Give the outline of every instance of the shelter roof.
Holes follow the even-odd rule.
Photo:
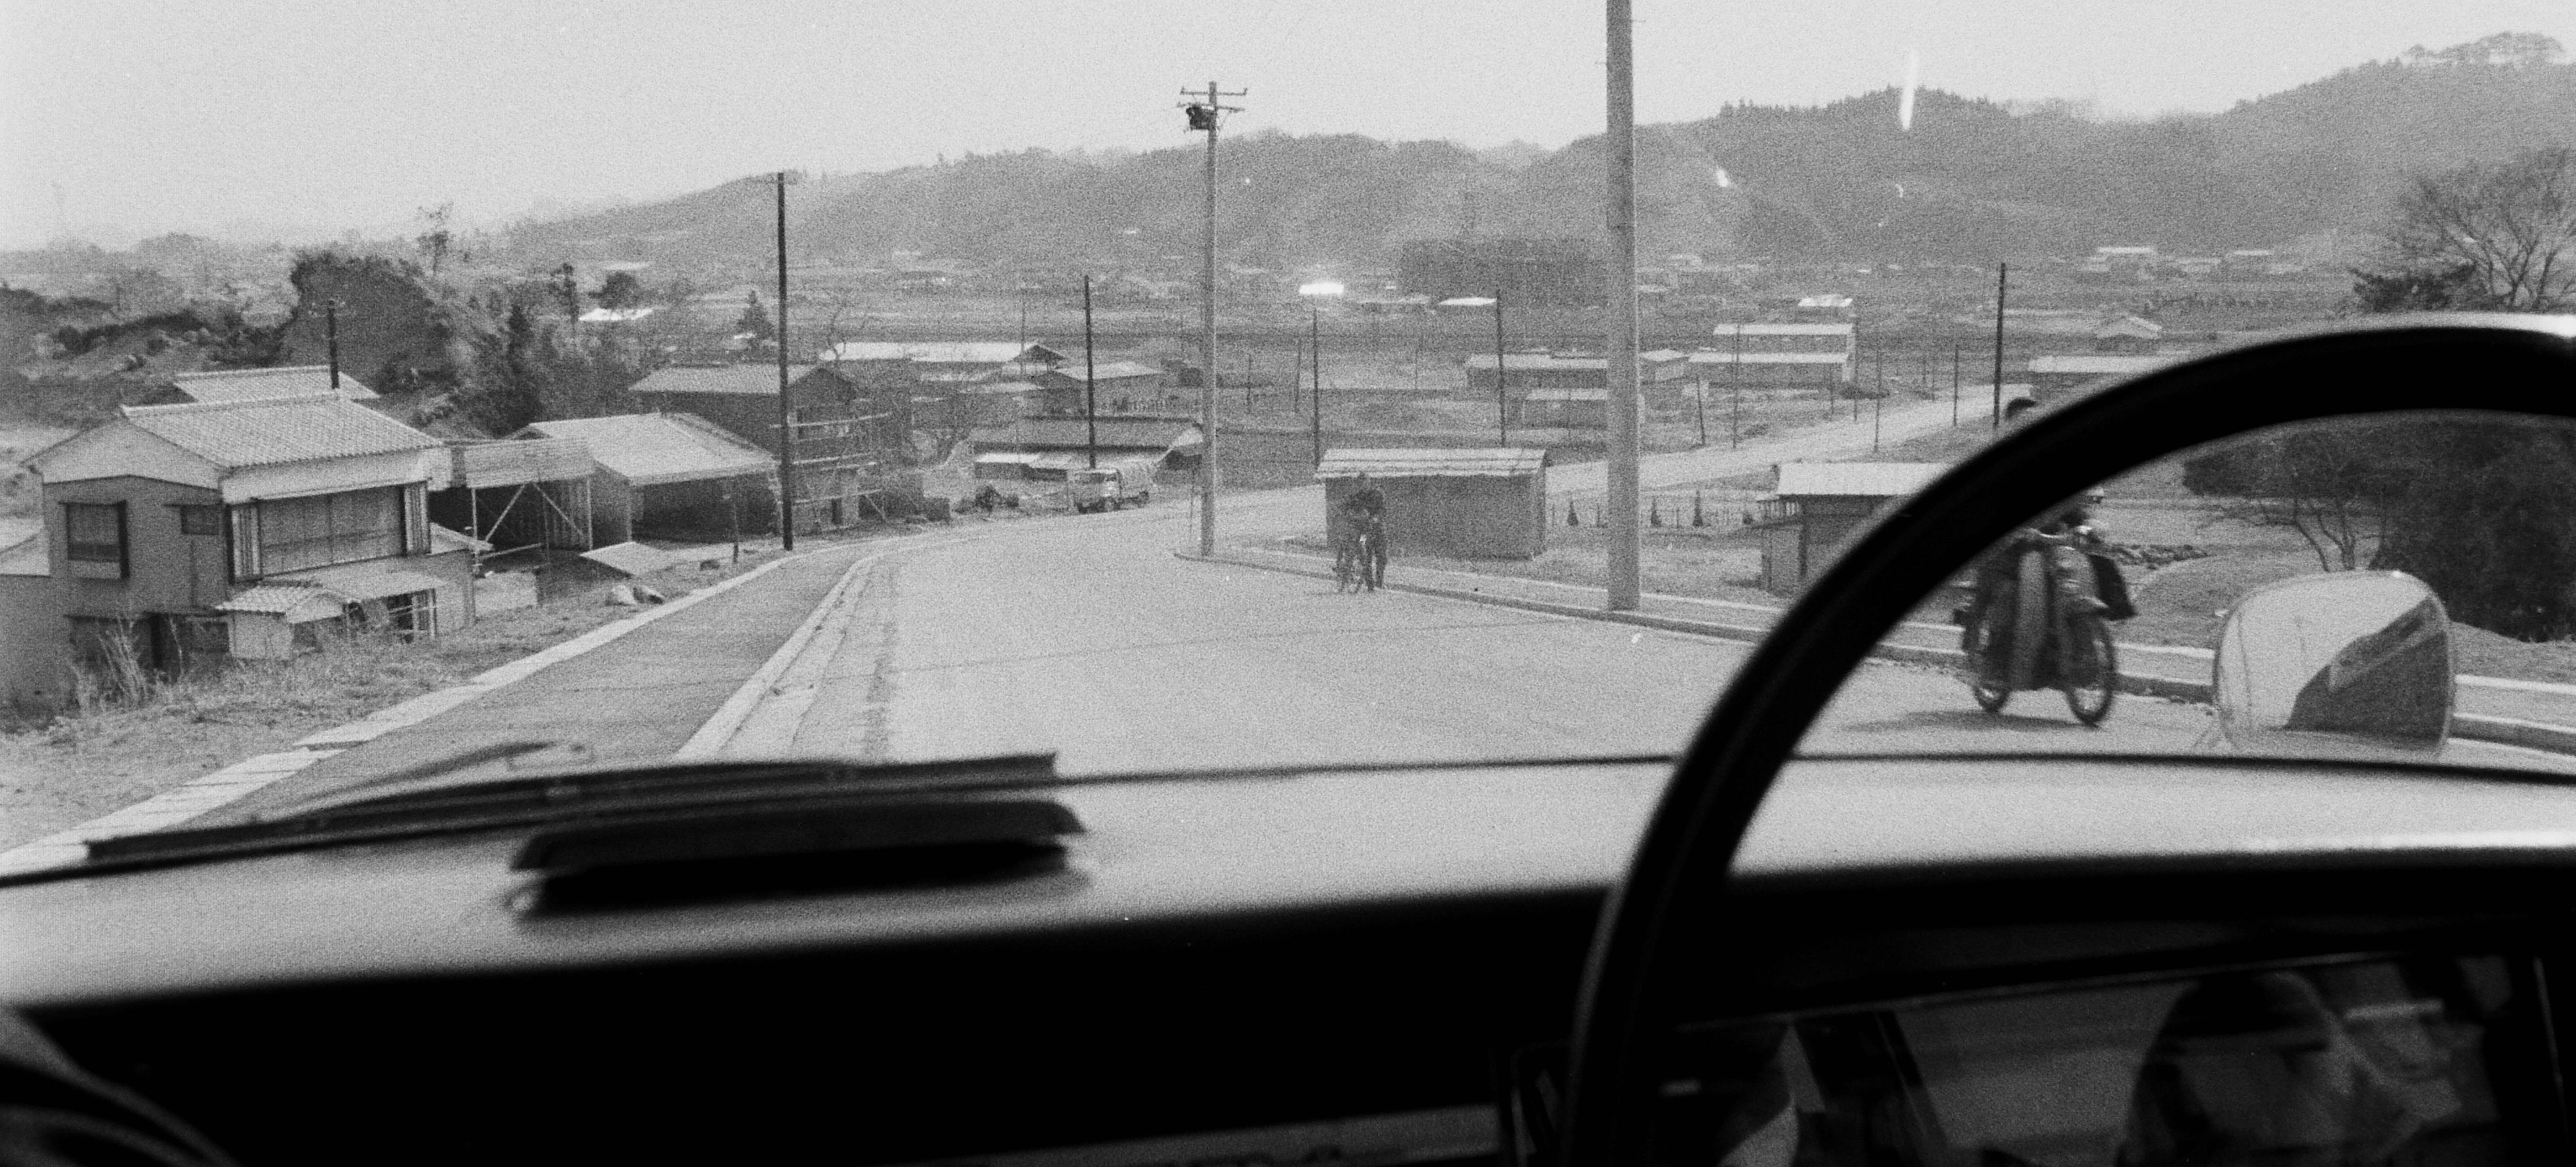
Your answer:
[[[1318,479],[1351,478],[1363,472],[1381,478],[1450,477],[1519,477],[1537,474],[1548,462],[1548,452],[1542,448],[1503,447],[1447,449],[1327,449],[1315,473]]]
[[[237,593],[214,607],[216,611],[290,616],[300,608],[309,608],[308,618],[319,618],[337,614],[345,599],[333,591],[313,583],[298,581],[272,581],[259,584]]]
[[[449,583],[436,577],[391,566],[383,561],[372,563],[316,569],[263,582],[288,583],[306,581],[353,601],[371,600],[445,588]]]
[[[535,422],[520,433],[547,438],[578,438],[586,444],[596,465],[635,486],[763,475],[772,471],[774,460],[768,452],[689,413],[654,413]]]
[[[345,372],[341,374],[337,391],[332,388],[328,364],[174,374],[167,379],[171,387],[194,403],[214,403],[335,393],[351,400],[374,400],[381,396]]]
[[[1911,495],[1949,469],[1945,463],[1854,462],[1793,462],[1777,464],[1775,493],[1780,496],[1900,497]]]
[[[600,564],[627,576],[641,576],[662,570],[681,560],[671,553],[639,543],[629,541],[595,549],[581,553],[580,558]]]
[[[227,469],[435,449],[441,444],[427,434],[327,391],[318,394],[199,404],[124,407],[125,422],[218,467]]]
[[[474,489],[536,482],[588,478],[594,466],[587,446],[578,438],[512,440],[451,440],[448,444],[453,463],[451,482]]]
[[[776,364],[742,363],[721,365],[686,365],[666,367],[654,372],[632,387],[633,393],[732,394],[775,397],[779,389]],[[821,367],[813,364],[790,364],[788,372],[790,384],[801,382]]]

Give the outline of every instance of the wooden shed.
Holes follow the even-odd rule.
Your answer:
[[[1333,540],[1342,536],[1341,504],[1355,489],[1363,472],[1385,496],[1388,539],[1391,552],[1477,558],[1532,558],[1545,549],[1547,450],[1532,448],[1467,448],[1463,449],[1336,449],[1326,451],[1316,473],[1325,486],[1326,531]]]
[[[1940,463],[1800,463],[1776,464],[1774,497],[1764,501],[1753,525],[1762,532],[1762,583],[1766,591],[1791,596],[1834,560],[1853,537],[1892,504],[1911,495],[1949,468]]]

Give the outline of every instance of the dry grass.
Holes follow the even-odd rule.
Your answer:
[[[605,585],[537,607],[492,615],[460,633],[414,643],[365,634],[327,639],[321,648],[286,661],[250,662],[164,680],[126,661],[110,661],[76,681],[74,707],[0,733],[0,846],[14,845],[136,802],[245,757],[289,748],[295,740],[475,675],[635,613],[634,609],[607,604]],[[716,569],[674,568],[646,581],[673,599],[775,558],[771,552]]]

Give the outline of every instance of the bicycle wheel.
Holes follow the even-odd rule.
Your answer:
[[[1355,558],[1346,547],[1337,554],[1334,566],[1337,593],[1352,591],[1355,586]]]
[[[1968,649],[1967,674],[1972,696],[1979,708],[1988,714],[1999,714],[2011,699],[2012,689],[1992,675],[1997,613],[1993,605],[1977,613],[1973,639]]]
[[[2088,612],[2071,617],[2066,628],[2059,684],[2073,715],[2086,726],[2098,725],[2110,711],[2117,693],[2116,651],[2109,625],[2100,615]]]

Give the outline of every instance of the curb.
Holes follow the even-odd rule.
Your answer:
[[[1390,581],[1382,589],[1488,605],[1743,642],[1756,642],[1768,635],[1768,628],[1618,611],[1437,586]],[[2547,752],[2576,755],[2576,727],[2486,715],[2454,714],[2451,735],[2460,738],[2520,746]],[[2202,704],[2212,701],[2211,682],[2123,672],[2117,688],[2121,693]],[[1882,642],[1869,653],[1875,659],[1950,667],[1965,665],[1965,655],[1958,650]],[[1215,563],[1328,580],[1334,578],[1329,571],[1222,555],[1204,557],[1193,552],[1174,551],[1174,557],[1188,561]]]
[[[709,758],[724,750],[750,720],[781,678],[828,625],[845,625],[855,613],[845,605],[849,594],[879,556],[865,556],[851,564],[783,645],[768,658],[671,757],[677,760]]]
[[[819,550],[789,554],[671,601],[599,627],[567,641],[480,673],[461,683],[415,697],[353,722],[298,738],[291,749],[254,756],[103,816],[0,853],[0,874],[58,866],[84,860],[89,838],[161,829],[215,810],[357,745],[439,715],[555,664],[593,651],[658,620],[758,578],[783,565],[826,552]]]

